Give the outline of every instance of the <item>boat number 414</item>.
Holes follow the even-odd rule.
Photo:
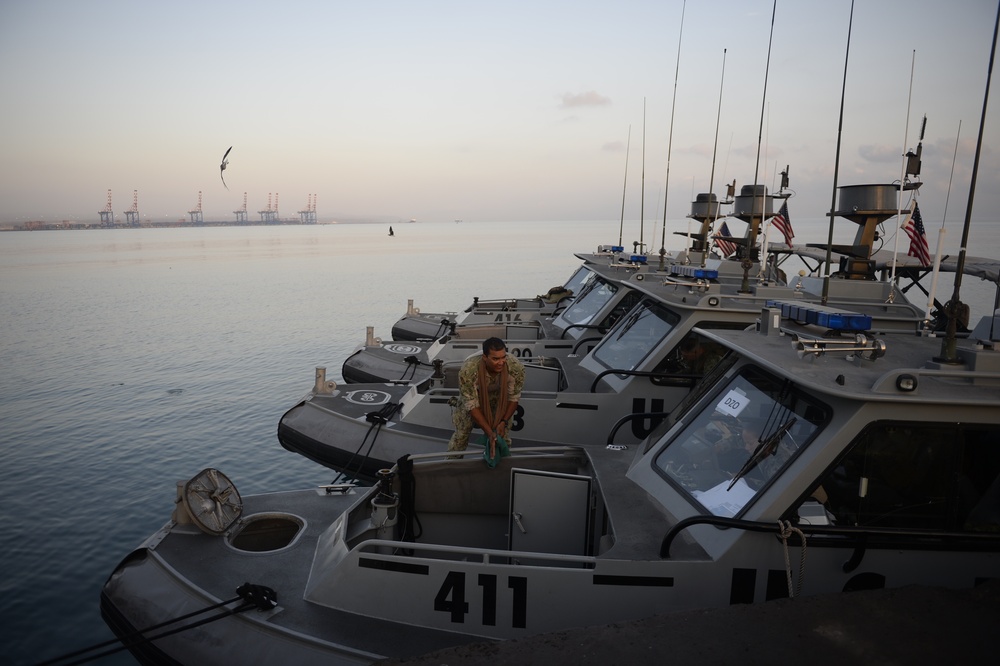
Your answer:
[[[498,594],[511,594],[512,606],[510,621],[512,628],[526,628],[527,578],[519,576],[507,576],[506,589],[498,591],[498,576],[490,574],[477,574],[477,585],[482,593],[471,597],[481,597],[481,623],[485,626],[497,626],[497,612]],[[449,613],[452,623],[464,623],[466,615],[471,612],[469,598],[466,588],[466,572],[452,571],[447,574],[434,600],[434,610]]]

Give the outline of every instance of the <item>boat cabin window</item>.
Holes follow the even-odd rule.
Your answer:
[[[664,386],[674,386],[681,385],[692,386],[703,376],[714,369],[729,351],[727,347],[696,332],[692,331],[685,336],[652,371],[661,375],[650,379],[654,384]],[[720,329],[741,330],[747,327],[747,322],[698,322],[700,329]]]
[[[752,366],[745,366],[739,374],[720,384],[696,410],[683,419],[687,423],[655,458],[656,468],[705,510],[715,515],[729,517],[739,514],[761,488],[770,483],[814,436],[828,420],[828,408],[794,389],[790,382],[776,378]]]
[[[579,294],[587,278],[594,274],[584,266],[581,266],[570,278],[563,286],[575,295]]]
[[[559,324],[564,327],[575,324],[580,325],[590,324],[595,315],[613,298],[620,288],[619,284],[606,281],[595,273],[591,272],[572,304],[559,316]]]
[[[1000,532],[1000,425],[941,423],[882,422],[872,424],[859,434],[849,449],[819,481],[810,495],[824,505],[827,514],[819,522],[844,527],[920,529],[955,532]]]
[[[678,315],[664,307],[650,302],[645,302],[635,308],[606,335],[592,353],[593,358],[609,369],[633,370],[670,332],[681,319]]]
[[[606,331],[613,327],[621,319],[632,310],[641,298],[641,294],[630,288],[624,288],[622,296],[611,312],[606,315],[597,325],[600,330]]]

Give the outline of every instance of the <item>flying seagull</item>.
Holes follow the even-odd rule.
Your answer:
[[[228,164],[227,158],[229,153],[232,149],[232,146],[230,146],[225,153],[222,160],[220,167],[220,177],[223,183],[228,191],[228,187],[225,182],[223,174]]]

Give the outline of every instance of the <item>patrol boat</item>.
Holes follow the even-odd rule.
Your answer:
[[[624,246],[600,245],[594,253],[575,255],[584,262],[570,277],[566,282],[534,297],[491,299],[474,298],[472,304],[460,312],[424,313],[414,306],[413,298],[408,300],[406,312],[391,328],[392,340],[399,342],[431,341],[456,332],[458,328],[476,329],[485,327],[516,326],[535,326],[535,330],[522,333],[521,337],[532,335],[537,338],[537,320],[557,314],[574,298],[590,275],[585,266],[590,263],[639,266],[638,257],[624,254]],[[482,340],[496,333],[470,330],[465,333],[468,338],[478,334]]]
[[[576,255],[584,258],[584,263],[568,282],[574,295],[563,298],[556,309],[525,310],[520,308],[478,309],[467,311],[464,318],[449,323],[435,339],[384,342],[374,337],[372,327],[368,328],[365,343],[347,358],[342,367],[342,375],[347,383],[367,383],[397,380],[415,382],[429,377],[435,360],[463,360],[487,338],[496,337],[517,343],[526,355],[544,356],[566,354],[575,347],[578,340],[602,335],[637,302],[638,296],[626,283],[631,275],[644,270],[644,265],[633,263],[594,263],[585,255]]]
[[[840,309],[789,302],[762,307],[755,331],[700,331],[726,350],[717,382],[703,382],[695,395],[639,446],[517,448],[492,469],[470,452],[464,459],[449,459],[443,452],[400,457],[371,488],[331,486],[241,498],[231,479],[211,468],[178,487],[178,504],[172,519],[123,559],[102,588],[101,607],[105,620],[141,661],[162,663],[290,663],[356,664],[415,655],[472,641],[515,639],[564,629],[625,621],[675,611],[853,590],[920,585],[966,588],[1000,575],[1000,315],[986,316],[965,341],[901,334],[878,335],[868,329],[871,318]]]
[[[712,341],[700,339],[694,328],[745,328],[754,322],[765,303],[778,300],[829,302],[871,316],[875,330],[916,332],[924,323],[925,311],[906,300],[894,282],[875,279],[876,261],[855,259],[870,250],[860,243],[842,263],[863,266],[830,280],[799,275],[787,286],[747,277],[720,279],[735,262],[703,257],[686,264],[672,264],[663,270],[633,272],[620,286],[641,301],[596,342],[584,337],[567,352],[535,355],[536,347],[509,340],[509,352],[525,361],[526,382],[510,428],[515,446],[542,446],[567,442],[603,446],[614,429],[624,444],[634,444],[645,438],[656,424],[682,400],[713,363],[693,364],[684,358],[688,347],[704,348],[708,360],[719,357]],[[477,344],[467,344],[460,359],[438,365],[435,373],[424,380],[338,385],[326,379],[325,368],[318,368],[312,391],[282,416],[277,430],[282,447],[360,479],[369,479],[404,454],[443,450],[453,431],[451,414],[459,395],[458,372],[464,357],[476,353]],[[874,237],[874,228],[897,213],[895,185],[841,188],[839,210],[859,225],[859,239]],[[587,300],[581,295],[573,307]]]
[[[525,303],[505,301],[484,305],[478,299],[460,315],[442,320],[438,315],[420,316],[425,336],[417,340],[410,335],[400,336],[398,329],[418,326],[411,321],[412,299],[408,306],[408,312],[393,328],[393,342],[384,342],[375,336],[373,327],[368,327],[365,341],[342,363],[341,374],[346,383],[417,382],[430,377],[436,360],[445,363],[463,360],[478,349],[485,338],[498,337],[510,343],[519,357],[564,358],[583,350],[588,352],[617,320],[637,302],[638,296],[626,280],[634,273],[662,273],[665,266],[651,262],[645,253],[625,253],[625,247],[602,245],[592,254],[575,254],[584,263],[563,287],[551,289],[559,300],[555,308],[525,307]],[[722,205],[734,205],[734,216],[753,226],[754,192],[757,200],[756,209],[764,208],[768,217],[772,214],[772,200],[789,196],[785,189],[771,196],[763,185],[744,187],[740,195],[720,202],[713,193],[698,194],[689,217],[699,222],[699,231],[690,234],[693,242],[687,250],[666,254],[671,271],[662,275],[677,274],[676,266],[700,266],[709,260],[712,281],[739,283],[745,275],[741,260],[722,260],[709,252],[708,226],[722,215]],[[754,281],[776,282],[778,271],[770,266],[760,267],[754,255],[750,268]],[[747,243],[742,239],[729,239],[733,246]]]

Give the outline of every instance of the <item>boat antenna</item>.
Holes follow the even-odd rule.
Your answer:
[[[743,270],[743,278],[740,293],[749,293],[749,271],[753,263],[752,258],[757,236],[756,232],[760,222],[756,222],[757,204],[757,193],[760,164],[760,155],[763,132],[764,117],[766,101],[766,92],[769,69],[769,64],[773,39],[773,30],[776,11],[776,0],[774,0],[772,14],[765,70],[765,76],[762,97],[756,159],[749,232],[747,236],[747,244],[744,250],[744,256],[741,263]],[[763,197],[760,211],[762,218],[763,216],[766,197]]]
[[[641,187],[640,188],[640,235],[636,254],[643,254],[644,240],[643,236],[644,228],[644,183],[645,161],[645,145],[646,123],[646,99],[644,96],[643,103],[643,124],[642,147]]]
[[[763,228],[762,235],[762,255],[761,259],[758,263],[758,279],[762,279],[764,275],[768,253],[769,232],[770,224],[763,224],[763,205],[762,212],[761,227]],[[769,133],[770,111],[770,105],[767,103],[767,109],[765,125],[766,129],[764,144],[764,174],[763,178],[766,184],[768,178],[766,171],[767,156],[767,152],[769,148]],[[773,180],[774,176],[772,174],[772,189],[773,191]]]
[[[826,259],[826,273],[824,277],[821,301],[821,305],[827,305],[829,297],[829,285],[832,267],[833,225],[836,207],[836,199],[843,127],[844,105],[846,90],[846,85],[854,7],[854,0],[852,0],[849,20],[847,42],[845,53],[845,62],[842,83],[842,93],[840,107],[833,182],[831,206],[828,214],[829,218],[829,226]]]
[[[661,230],[661,247],[659,251],[659,270],[663,271],[665,267],[665,257],[666,253],[665,242],[667,211],[667,203],[669,195],[669,179],[673,129],[674,123],[677,87],[683,30],[684,15],[686,8],[686,0],[682,5],[682,12],[678,42],[677,58],[675,64],[675,74],[671,110],[671,115],[668,136],[668,145],[663,207],[663,220]],[[690,233],[688,238],[690,242]]]
[[[915,54],[917,50],[913,49],[911,59],[911,71],[906,114],[904,126],[903,154],[897,201],[897,220],[902,219],[903,199],[908,160],[906,147],[909,119],[911,107],[913,80],[915,65]],[[892,302],[894,296],[898,250],[900,234],[897,232],[894,236],[893,256],[889,281],[890,287],[889,302]],[[920,135],[920,141],[923,141],[923,134],[926,127],[926,116],[925,116]]]
[[[724,48],[723,54],[722,73],[720,79],[720,89],[717,113],[717,120],[713,145],[713,153],[711,170],[710,175],[709,192],[713,192],[714,182],[714,174],[716,163],[718,140],[723,92],[727,48]]]
[[[722,73],[720,79],[720,89],[717,113],[717,120],[713,145],[713,151],[712,164],[710,174],[709,193],[714,193],[714,174],[716,163],[719,130],[724,83],[725,67],[727,50],[725,47],[723,53]],[[701,241],[705,243],[702,255],[702,269],[706,266],[708,251],[708,239],[706,238]],[[710,212],[712,216],[718,216],[719,204],[717,201],[715,210]],[[717,217],[713,217],[713,225],[715,220]]]
[[[631,124],[629,124],[627,139],[626,158],[622,203],[618,246],[621,247],[623,243],[623,230],[626,194],[628,163],[630,148],[630,140]]]
[[[932,309],[935,301],[937,284],[940,270],[940,266],[944,237],[946,233],[945,223],[954,173],[961,128],[961,120],[959,120],[951,169],[942,218],[942,222],[938,232],[937,244],[934,259],[933,276],[928,296],[927,307],[925,313],[925,328],[929,327]]]
[[[968,239],[971,223],[971,218],[982,147],[984,128],[987,113],[988,99],[997,42],[997,34],[1000,27],[1000,3],[998,3],[998,11],[995,24],[984,95],[983,105],[970,184],[968,200],[964,223],[952,297],[945,307],[947,319],[946,334],[942,342],[941,357],[935,360],[946,363],[958,363],[956,343],[957,331],[957,320],[964,307],[960,300],[960,290],[966,259]]]

